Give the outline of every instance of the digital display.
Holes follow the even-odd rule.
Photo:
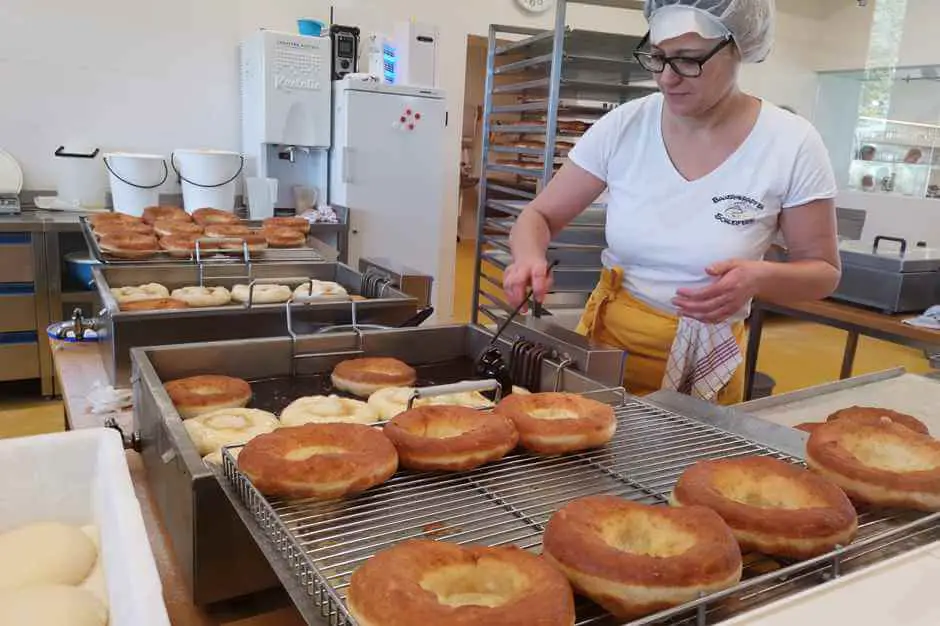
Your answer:
[[[351,39],[344,38],[340,38],[337,42],[337,50],[339,55],[345,57],[351,57],[354,53],[354,45]]]

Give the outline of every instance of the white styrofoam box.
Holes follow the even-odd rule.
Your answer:
[[[32,522],[55,521],[80,526],[94,524],[98,530],[110,605],[110,626],[169,626],[160,580],[130,476],[121,439],[116,431],[105,429],[81,430],[0,441],[0,475],[8,477],[0,487],[0,532]]]

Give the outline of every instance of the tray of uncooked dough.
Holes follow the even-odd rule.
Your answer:
[[[441,475],[402,471],[385,484],[353,498],[328,502],[270,499],[263,496],[239,470],[229,448],[225,450],[220,484],[308,624],[356,625],[344,604],[351,574],[371,556],[405,539],[420,538],[495,546],[512,545],[540,553],[543,529],[551,515],[565,504],[582,496],[611,494],[647,504],[666,505],[675,482],[685,468],[699,460],[765,455],[797,463],[801,460],[761,441],[773,441],[774,426],[763,430],[770,435],[751,438],[736,433],[755,432],[752,418],[706,405],[680,401],[678,405],[696,407],[683,413],[662,403],[629,398],[615,408],[619,426],[612,442],[602,449],[561,457],[542,458],[516,453],[497,462],[466,473]],[[850,546],[812,560],[797,563],[746,554],[743,582],[736,587],[632,623],[637,624],[711,624],[822,583],[832,578],[940,538],[940,518],[911,512],[861,511],[858,539]],[[587,600],[578,600],[578,626],[611,626],[621,623]]]
[[[911,415],[924,422],[935,436],[940,433],[940,380],[909,373],[899,368],[848,379],[781,395],[761,399],[738,405],[738,409],[747,413],[778,424],[792,427],[805,422],[824,422],[829,415],[839,410],[854,406],[867,406],[888,409]]]

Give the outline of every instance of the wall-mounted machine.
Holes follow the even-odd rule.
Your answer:
[[[241,55],[242,136],[243,152],[246,157],[246,175],[250,177],[275,178],[279,180],[278,207],[294,207],[293,186],[315,186],[325,197],[327,188],[328,152],[331,144],[332,116],[331,111],[332,61],[331,38],[297,35],[261,29],[242,43]]]
[[[332,44],[332,80],[340,80],[348,74],[358,72],[360,28],[333,24],[330,29]]]

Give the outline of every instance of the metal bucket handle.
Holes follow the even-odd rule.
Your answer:
[[[242,245],[242,256],[244,264],[246,267],[246,275],[239,277],[234,277],[228,276],[225,278],[242,278],[251,281],[252,271],[252,267],[250,253],[247,242],[243,239],[237,237],[231,238],[220,237],[220,238],[201,237],[195,241],[195,251],[194,260],[197,265],[198,279],[198,283],[200,287],[205,287],[205,268],[206,262],[202,257],[203,252],[207,252],[201,248],[203,243],[219,243],[227,241],[241,241]],[[222,251],[210,248],[208,252],[215,252]]]
[[[170,163],[179,180],[186,182],[194,186],[207,189],[218,188],[226,185],[236,180],[243,171],[245,163],[245,159],[244,155],[239,155],[240,161],[239,168],[233,176],[223,182],[216,184],[200,184],[184,177],[175,164],[175,153],[171,153],[170,159]]]
[[[152,185],[140,185],[132,182],[124,178],[115,172],[113,168],[111,167],[107,157],[103,157],[103,161],[108,171],[116,178],[120,181],[132,187],[146,190],[158,188],[166,182],[168,178],[169,169],[165,160],[161,161],[164,168],[164,173],[163,178],[159,183]]]
[[[310,358],[317,356],[321,357],[330,356],[360,356],[365,353],[365,338],[362,330],[358,325],[357,301],[350,300],[352,324],[352,330],[355,334],[357,343],[355,349],[326,353],[298,353],[297,346],[299,337],[293,327],[292,309],[294,304],[304,304],[321,301],[323,299],[315,296],[299,296],[293,295],[285,305],[287,331],[291,339],[291,350],[290,373],[292,377],[296,375],[296,362],[301,359]],[[311,287],[312,292],[312,279],[304,279]],[[279,279],[283,281],[292,279]]]

